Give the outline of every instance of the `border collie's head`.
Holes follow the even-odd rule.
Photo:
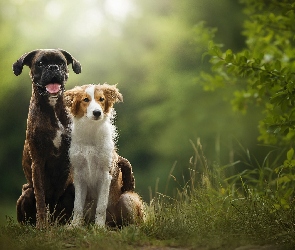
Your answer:
[[[121,101],[123,101],[123,97],[115,85],[107,85],[109,84],[97,85],[91,84],[89,85],[77,86],[72,89],[65,92],[64,95],[65,103],[70,112],[72,116],[78,119],[84,117],[93,120],[102,120],[111,113],[114,103]]]

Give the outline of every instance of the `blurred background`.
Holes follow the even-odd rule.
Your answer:
[[[195,154],[190,140],[195,143],[200,138],[208,162],[221,166],[238,159],[238,142],[254,153],[263,150],[257,145],[258,121],[261,117],[261,111],[251,106],[247,114],[234,113],[225,96],[234,94],[235,88],[228,86],[215,92],[205,92],[197,81],[200,71],[208,69],[209,65],[206,59],[202,60],[202,54],[206,51],[208,40],[195,26],[203,20],[206,26],[217,28],[216,39],[229,48],[238,50],[244,46],[244,39],[241,33],[244,17],[241,5],[235,0],[151,0],[147,1],[131,0],[73,0],[69,1],[47,0],[0,0],[0,29],[1,33],[0,46],[0,72],[1,76],[0,109],[0,222],[5,221],[5,214],[15,218],[15,203],[21,193],[21,187],[26,181],[22,170],[21,159],[25,135],[29,101],[31,94],[31,83],[28,75],[29,69],[25,67],[22,74],[16,78],[12,71],[12,64],[24,53],[39,48],[61,48],[71,53],[82,65],[82,74],[75,75],[70,68],[70,75],[66,90],[78,85],[93,83],[102,83],[117,84],[124,98],[124,102],[116,104],[117,116],[116,124],[120,135],[118,140],[119,154],[128,159],[132,163],[136,181],[136,189],[147,203],[158,192],[172,194],[174,188],[181,187],[188,170],[190,158]],[[165,190],[170,170],[174,166],[173,174],[178,181],[169,183],[169,190]]]

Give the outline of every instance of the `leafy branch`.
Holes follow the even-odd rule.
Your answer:
[[[214,90],[221,87],[225,88],[229,84],[236,85],[237,90],[232,94],[231,101],[234,110],[239,110],[245,113],[250,105],[259,105],[263,110],[263,118],[259,124],[260,135],[259,139],[266,143],[275,143],[279,142],[285,144],[290,142],[295,139],[295,73],[295,52],[292,32],[295,19],[294,4],[287,1],[273,1],[269,4],[262,0],[253,2],[252,0],[242,0],[246,6],[245,11],[250,17],[245,23],[243,34],[247,37],[246,43],[248,47],[239,52],[233,54],[232,49],[222,50],[222,45],[215,43],[213,39],[208,45],[208,49],[203,55],[203,61],[206,56],[210,57],[209,61],[211,65],[211,73],[205,72],[201,72],[201,83],[205,90]]]

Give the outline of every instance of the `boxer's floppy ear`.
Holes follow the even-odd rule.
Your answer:
[[[81,73],[81,65],[78,60],[75,59],[71,54],[64,50],[60,49],[58,50],[65,56],[68,63],[68,64],[72,63],[72,67],[73,71],[77,74]]]
[[[40,51],[41,50],[36,50],[26,53],[19,58],[13,65],[13,71],[16,76],[20,75],[22,73],[23,65],[27,65],[27,66],[31,67],[32,63],[32,60],[36,54],[36,53]]]

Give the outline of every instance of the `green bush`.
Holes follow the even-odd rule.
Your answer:
[[[206,90],[214,90],[221,87],[225,88],[230,85],[235,85],[239,88],[231,97],[231,102],[234,109],[246,112],[249,105],[254,104],[263,108],[263,114],[264,118],[259,122],[260,135],[259,140],[269,144],[279,143],[284,144],[290,144],[295,138],[295,109],[294,105],[295,101],[295,74],[294,76],[295,66],[294,29],[295,15],[294,11],[295,5],[293,1],[283,0],[285,1],[277,0],[268,1],[262,0],[242,0],[247,19],[244,23],[243,35],[247,38],[245,48],[240,51],[234,52],[230,49],[223,49],[223,46],[211,40],[208,46],[208,50],[203,57],[209,55],[212,66],[212,72],[203,72],[200,80]],[[212,36],[212,29],[206,31]]]

